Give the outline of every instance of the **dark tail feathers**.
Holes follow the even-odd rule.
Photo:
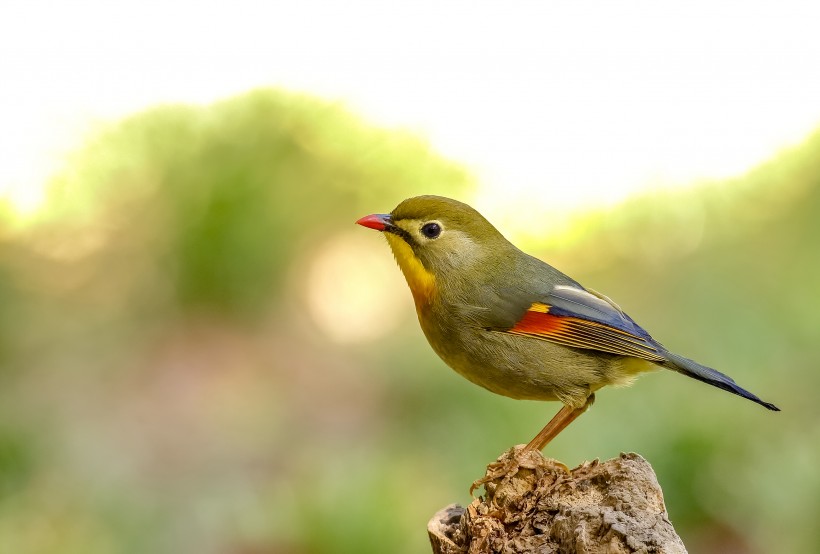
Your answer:
[[[778,407],[773,404],[763,401],[755,395],[748,391],[737,385],[733,379],[711,368],[701,365],[694,361],[667,351],[663,353],[667,359],[663,366],[698,380],[750,400],[763,406],[772,411],[781,411]]]

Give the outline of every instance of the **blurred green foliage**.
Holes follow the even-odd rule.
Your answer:
[[[327,241],[350,231],[360,215],[389,210],[405,197],[428,192],[466,198],[472,186],[469,174],[405,132],[375,129],[336,105],[278,91],[257,91],[213,106],[163,106],[103,130],[71,159],[34,223],[22,230],[0,225],[0,552],[217,552],[222,553],[425,552],[427,518],[450,501],[468,502],[467,487],[501,451],[534,435],[559,406],[508,400],[476,388],[445,368],[425,344],[405,295],[401,327],[373,342],[345,345],[332,342],[311,319],[305,300],[308,269]],[[820,135],[740,179],[681,192],[652,194],[605,213],[580,217],[570,241],[542,243],[535,253],[592,287],[605,292],[670,348],[728,373],[751,390],[784,409],[779,415],[669,372],[646,376],[630,389],[602,391],[594,408],[551,444],[549,454],[571,464],[628,450],[642,453],[656,467],[673,521],[692,552],[820,552],[820,480],[814,470],[820,449],[817,402],[820,320],[820,155]],[[374,234],[371,246],[391,256]]]
[[[49,212],[60,229],[72,220],[82,232],[104,232],[106,258],[116,265],[122,260],[130,270],[134,254],[148,257],[143,263],[160,268],[159,279],[168,280],[170,299],[183,310],[212,310],[222,314],[256,312],[267,309],[266,301],[280,290],[286,264],[318,234],[350,222],[348,210],[390,197],[400,199],[396,192],[429,183],[441,183],[453,190],[463,189],[469,178],[461,168],[436,158],[423,143],[408,135],[380,131],[367,126],[337,106],[302,97],[259,91],[215,106],[200,108],[180,106],[160,108],[133,118],[100,135],[81,153],[56,185]],[[153,295],[153,287],[141,288]]]

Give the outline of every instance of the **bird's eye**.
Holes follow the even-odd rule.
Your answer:
[[[431,222],[424,224],[421,228],[421,233],[429,239],[434,239],[438,237],[441,233],[441,226],[437,223]]]

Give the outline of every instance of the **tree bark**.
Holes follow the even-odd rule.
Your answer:
[[[650,464],[637,454],[625,454],[605,462],[586,462],[570,471],[560,462],[544,458],[540,452],[522,452],[520,445],[502,455],[496,463],[488,465],[484,496],[474,500],[466,509],[454,504],[438,511],[427,525],[434,554],[510,554],[527,553],[550,554],[610,554],[643,553],[686,554],[686,550],[668,518],[660,486]]]

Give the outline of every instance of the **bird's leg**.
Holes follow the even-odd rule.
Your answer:
[[[594,402],[595,397],[592,393],[587,399],[584,405],[579,408],[573,408],[565,405],[561,409],[537,435],[524,447],[523,451],[532,450],[543,450],[550,441],[554,438],[573,421],[588,409]]]
[[[522,465],[522,460],[528,451],[540,451],[567,426],[590,407],[594,401],[594,394],[590,394],[584,405],[578,408],[573,408],[565,405],[536,436],[527,445],[511,454],[510,458],[505,461],[494,462],[488,466],[487,473],[484,477],[473,482],[470,488],[470,495],[479,486],[504,476],[510,476],[516,473]],[[561,466],[569,473],[569,469],[558,461],[554,462]]]

